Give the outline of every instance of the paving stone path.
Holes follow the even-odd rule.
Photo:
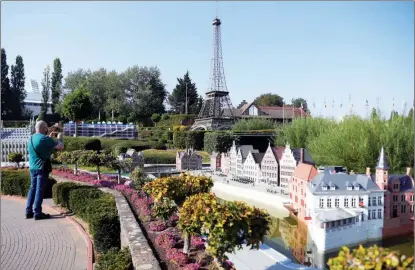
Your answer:
[[[63,270],[82,270],[87,269],[87,246],[82,235],[74,224],[67,219],[52,212],[48,212],[48,208],[44,208],[44,212],[52,215],[52,219],[35,221],[34,219],[25,219],[25,201],[1,197],[1,262],[0,269],[5,270],[54,270],[58,269]]]

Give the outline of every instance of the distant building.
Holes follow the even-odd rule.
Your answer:
[[[40,91],[38,82],[36,80],[30,79],[25,82],[26,97],[24,100],[24,107],[31,112],[33,116],[39,115],[41,107],[42,101],[42,96],[41,91]],[[50,97],[49,95],[48,104],[48,109],[47,113],[51,113],[51,106],[52,102]]]
[[[240,109],[234,108],[232,112],[236,119],[240,119],[259,118],[263,118],[270,119],[277,122],[291,122],[294,118],[309,117],[310,115],[301,108],[297,108],[292,106],[285,106],[281,107],[277,106],[257,106],[254,102],[250,102],[241,107]]]
[[[221,168],[221,163],[222,155],[219,153],[213,152],[211,155],[211,169],[214,171],[220,170]]]
[[[202,169],[202,158],[203,157],[198,154],[192,149],[186,149],[185,151],[177,152],[176,157],[176,169],[179,170],[198,170]]]
[[[222,153],[221,156],[221,168],[220,168],[222,173],[226,175],[230,175],[231,161],[229,153]]]
[[[278,147],[279,148],[273,147],[272,148],[270,144],[269,145],[267,149],[261,162],[262,180],[263,183],[274,186],[279,186],[279,162],[282,152],[284,148]]]
[[[317,174],[309,183],[305,196],[306,216],[302,219],[308,222],[309,229],[312,233],[313,240],[316,245],[319,252],[325,252],[337,249],[342,246],[352,245],[368,241],[381,239],[384,219],[383,208],[383,204],[384,190],[380,189],[376,183],[369,177],[365,175],[332,174],[328,172]]]
[[[261,174],[261,166],[260,168],[261,161],[265,154],[256,152],[250,151],[249,152],[243,164],[243,173],[241,174],[243,178],[248,179],[254,182],[255,183],[259,183],[262,175]]]
[[[383,234],[384,238],[405,234],[413,233],[414,229],[414,180],[411,174],[411,168],[407,168],[406,174],[399,175],[389,175],[389,168],[384,149],[382,148],[376,168],[376,175],[370,175],[370,168],[367,168],[367,175],[373,179],[381,189],[385,191],[384,214],[385,218],[384,223]],[[371,204],[373,205],[380,204],[374,198]]]

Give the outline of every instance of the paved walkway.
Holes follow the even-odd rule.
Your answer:
[[[34,219],[25,220],[25,200],[13,199],[5,197],[1,199],[1,264],[0,269],[9,270],[20,270],[24,269],[31,270],[54,270],[58,269],[65,270],[82,270],[87,269],[87,246],[82,235],[74,224],[66,218],[58,215],[54,212],[49,212],[46,207],[43,212],[52,214],[52,219],[35,221]]]

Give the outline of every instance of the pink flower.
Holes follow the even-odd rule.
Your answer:
[[[172,248],[168,250],[166,255],[167,259],[168,259],[173,262],[180,266],[185,266],[188,261],[188,258],[186,254],[185,254],[181,251],[175,248]]]
[[[153,221],[155,222],[151,222],[149,226],[151,231],[159,232],[165,230],[166,228],[165,223],[161,221]]]
[[[155,238],[155,243],[159,246],[167,250],[174,247],[178,242],[176,237],[171,233],[169,232],[164,232],[166,233],[162,233]]]
[[[205,246],[205,242],[201,237],[197,236],[192,236],[191,239],[191,245],[197,249],[203,249]]]
[[[189,263],[191,264],[187,264],[181,269],[186,270],[197,270],[202,266],[198,263]]]

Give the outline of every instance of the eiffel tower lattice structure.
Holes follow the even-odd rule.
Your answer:
[[[197,118],[191,129],[192,130],[225,130],[231,128],[235,121],[233,113],[233,109],[227,88],[224,71],[223,62],[221,40],[221,21],[217,16],[213,21],[213,53],[209,91],[206,92],[204,102]]]

